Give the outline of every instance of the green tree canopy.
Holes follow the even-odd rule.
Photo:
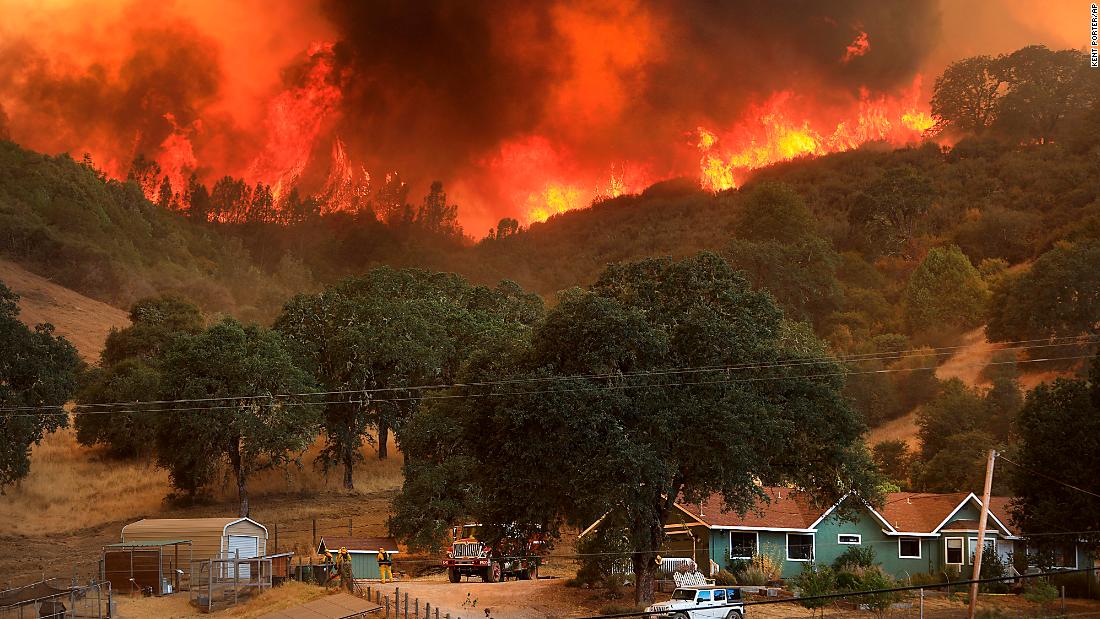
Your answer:
[[[46,434],[67,425],[67,414],[60,414],[60,409],[46,409],[42,407],[58,407],[67,402],[75,390],[82,364],[74,347],[62,337],[55,337],[50,324],[39,324],[32,330],[18,320],[18,296],[0,281],[0,352],[0,411],[0,490],[26,476],[30,469],[30,446],[39,443]]]
[[[932,203],[934,189],[928,178],[911,166],[901,166],[887,170],[854,197],[848,216],[851,236],[856,245],[872,256],[897,254],[907,256],[912,253],[911,242],[918,234]]]
[[[316,433],[319,407],[311,399],[293,395],[317,391],[317,386],[311,375],[296,365],[280,334],[255,325],[245,325],[228,318],[196,335],[184,335],[175,339],[163,355],[161,398],[167,400],[193,400],[168,407],[162,414],[167,418],[157,426],[157,463],[169,472],[171,483],[177,489],[193,494],[216,479],[218,470],[226,465],[236,479],[241,517],[249,514],[248,477],[259,468],[284,464],[309,445]]]
[[[945,445],[945,441],[953,434],[984,429],[985,425],[987,409],[981,395],[968,387],[955,377],[941,383],[939,394],[919,409],[917,419],[918,433],[921,443],[922,460],[928,461],[938,453]]]
[[[1083,52],[1071,49],[1053,51],[1041,45],[1031,45],[1014,52],[1002,58],[1007,89],[1001,101],[997,124],[1004,133],[1024,140],[1045,143],[1057,138],[1067,117],[1086,112],[1096,100],[1096,78],[1088,66],[1088,58]]]
[[[1077,243],[1060,245],[1040,256],[1028,272],[1000,279],[993,289],[987,333],[991,341],[1004,341],[1075,336],[1095,332],[1100,322],[1100,248],[1100,240],[1090,240]]]
[[[1012,459],[1023,467],[1012,471],[1012,485],[1016,501],[1013,507],[1014,516],[1024,532],[1100,531],[1100,500],[1095,495],[1100,493],[1100,478],[1096,474],[1096,463],[1100,461],[1100,354],[1092,362],[1088,380],[1058,380],[1053,383],[1041,384],[1029,393],[1017,420],[1020,447]],[[1085,536],[1095,548],[1100,543],[1100,535]],[[1091,492],[1091,496],[1066,484]],[[1051,481],[1051,476],[1063,483]]]
[[[737,224],[737,233],[739,237],[753,241],[777,241],[787,243],[798,241],[808,236],[812,236],[814,231],[814,220],[801,195],[791,187],[781,183],[765,182],[753,187],[743,202]]]
[[[963,329],[972,327],[979,323],[984,315],[989,294],[984,281],[976,269],[957,246],[932,248],[910,278],[906,291],[906,319],[912,329],[917,331],[938,328],[950,328]]]
[[[390,428],[400,431],[405,419],[416,409],[422,386],[452,381],[467,355],[494,338],[519,338],[542,314],[542,300],[507,281],[492,289],[472,285],[457,275],[382,267],[356,278],[349,278],[314,295],[298,295],[287,303],[274,325],[328,391],[363,391],[357,398],[345,394],[326,405],[324,428],[327,442],[320,461],[324,467],[343,467],[343,485],[353,489],[353,468],[361,457],[362,440],[374,440],[367,432],[375,429],[380,458],[385,458]]]
[[[161,388],[160,357],[167,346],[178,336],[202,332],[204,321],[202,314],[196,306],[176,296],[169,295],[137,301],[130,310],[131,325],[122,329],[113,329],[108,335],[99,365],[87,374],[77,397],[78,404],[146,401],[157,398]],[[156,425],[159,419],[156,414],[145,412],[125,412],[107,415],[79,415],[75,421],[78,442],[87,446],[102,444],[115,456],[128,456],[151,453],[155,446]]]
[[[754,242],[741,240],[733,240],[727,250],[726,254],[731,264],[745,272],[755,287],[767,289],[774,296],[790,319],[808,321],[818,324],[837,308],[841,295],[841,289],[835,273],[840,259],[825,240],[815,237],[808,237],[791,244],[785,244],[775,241]]]
[[[987,130],[996,119],[1004,81],[1000,62],[989,56],[976,56],[954,62],[936,79],[931,100],[931,113],[937,121],[936,129],[941,131],[946,129],[970,133],[979,136]]]
[[[656,557],[674,500],[721,494],[727,507],[744,512],[763,496],[758,483],[795,485],[828,502],[857,487],[875,494],[870,457],[860,439],[864,426],[840,394],[842,372],[836,364],[819,360],[827,351],[806,328],[788,324],[768,294],[756,291],[720,257],[705,253],[684,260],[654,259],[609,267],[589,289],[566,291],[527,342],[507,340],[473,357],[462,378],[469,387],[453,390],[454,398],[435,400],[413,417],[406,434],[406,482],[389,523],[392,532],[415,545],[439,544],[451,523],[467,517],[511,530],[556,532],[564,521],[583,527],[612,511],[630,539],[639,603],[651,600]],[[751,367],[738,371],[683,374],[674,369],[818,359],[795,367]],[[512,378],[512,384],[484,384]]]

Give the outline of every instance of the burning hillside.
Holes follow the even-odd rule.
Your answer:
[[[23,21],[0,27],[0,126],[14,141],[39,150],[88,155],[109,176],[137,180],[150,200],[185,209],[208,190],[239,205],[207,217],[233,222],[240,213],[263,212],[263,220],[292,221],[295,210],[340,211],[370,206],[382,217],[392,201],[425,190],[433,179],[444,181],[468,229],[483,230],[505,216],[532,222],[673,177],[697,174],[702,187],[716,191],[738,186],[752,170],[778,161],[851,149],[867,143],[911,144],[929,127],[926,62],[939,43],[942,14],[934,2],[795,2],[761,11],[754,3],[656,0],[557,1],[549,3],[431,2],[313,0],[285,8],[248,0],[225,5],[208,0],[163,8],[135,0],[112,3],[93,11],[74,1],[44,6],[22,0],[3,0]]]

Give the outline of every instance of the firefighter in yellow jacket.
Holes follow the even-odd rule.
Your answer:
[[[392,568],[392,559],[390,554],[385,549],[380,547],[378,550],[378,560],[381,582],[385,583],[393,581]]]
[[[350,554],[345,547],[341,547],[338,552],[334,557],[330,552],[326,551],[326,561],[332,565],[332,572],[327,581],[326,585],[339,578],[341,586],[345,588],[351,593],[355,593],[355,587]]]

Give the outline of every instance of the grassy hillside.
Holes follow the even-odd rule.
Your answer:
[[[122,328],[130,324],[127,313],[115,307],[87,297],[39,276],[8,260],[0,260],[0,280],[20,296],[20,320],[29,326],[44,323],[54,324],[56,333],[63,336],[71,342],[86,361],[97,362],[107,336],[112,328]]]
[[[108,180],[88,162],[76,162],[66,155],[51,157],[22,149],[12,142],[0,141],[0,242],[0,254],[42,276],[91,297],[123,308],[140,297],[160,292],[177,292],[198,301],[207,309],[260,317],[259,309],[275,306],[293,291],[310,284],[309,274],[291,261],[268,274],[258,269],[239,242],[150,204],[135,184]]]

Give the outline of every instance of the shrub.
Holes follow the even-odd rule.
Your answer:
[[[851,546],[835,560],[832,567],[837,570],[842,570],[846,568],[855,567],[869,568],[875,565],[875,555],[873,547],[867,546]]]
[[[1048,610],[1049,605],[1058,598],[1059,593],[1057,588],[1045,579],[1033,579],[1025,588],[1023,596],[1027,600],[1040,606],[1044,613]]]
[[[797,603],[811,611],[811,616],[816,616],[818,610],[830,604],[833,600],[827,599],[804,599],[832,593],[836,590],[836,579],[834,570],[827,566],[819,566],[809,562],[795,579],[793,584],[798,588],[800,598]]]
[[[769,579],[766,573],[755,567],[751,566],[736,574],[736,580],[738,585],[758,586],[762,586],[766,585]]]
[[[722,586],[732,586],[739,583],[735,574],[725,569],[719,571],[715,578],[715,584]]]
[[[865,605],[878,617],[883,617],[893,604],[901,599],[901,592],[889,591],[857,596],[858,602]],[[865,570],[861,578],[861,590],[865,591],[895,588],[898,583],[894,578],[877,567]]]

